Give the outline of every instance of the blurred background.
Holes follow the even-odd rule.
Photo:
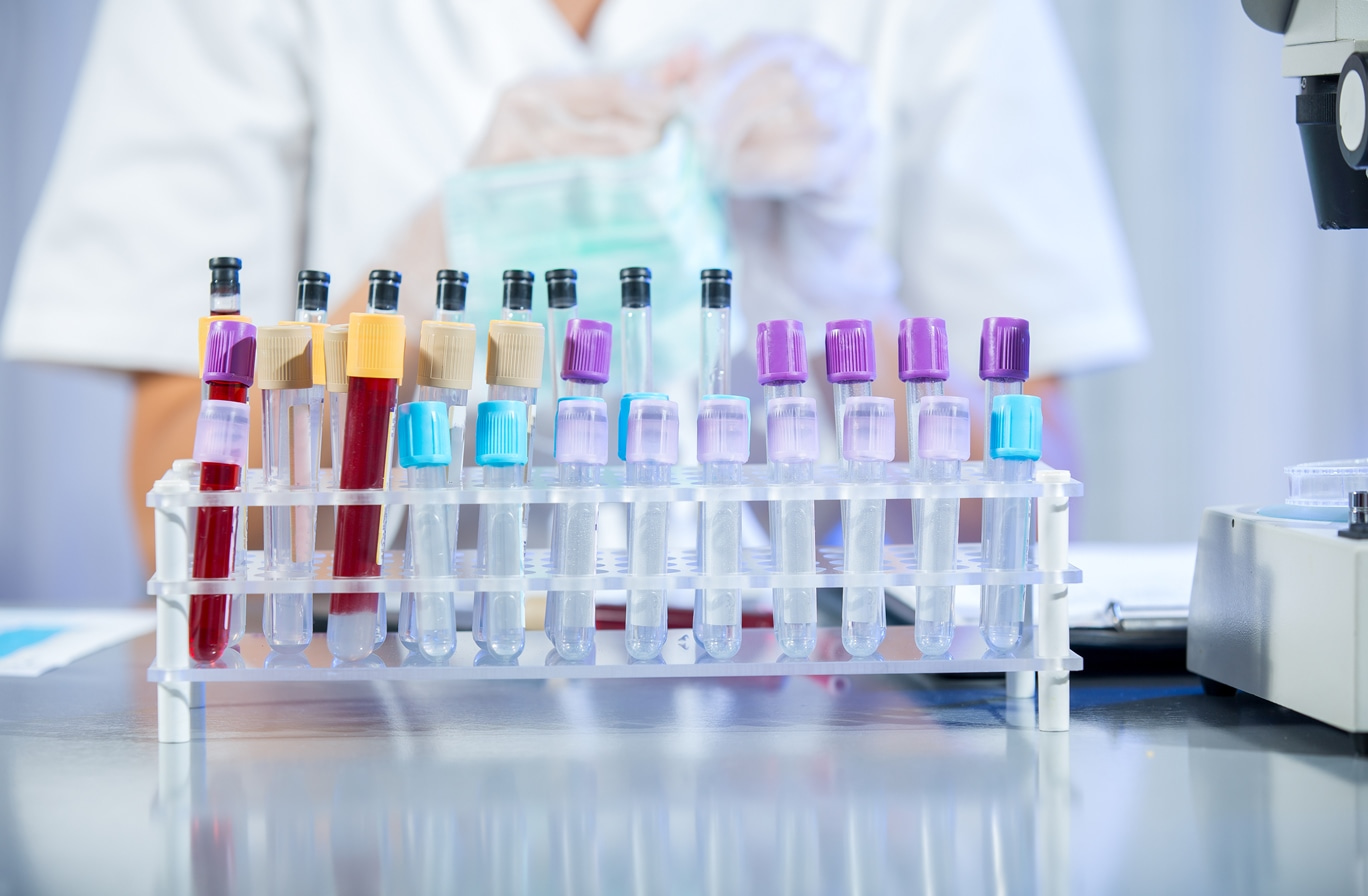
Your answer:
[[[1368,332],[1368,310],[1356,298],[1368,271],[1368,231],[1322,232],[1316,228],[1293,110],[1296,83],[1279,77],[1280,37],[1254,27],[1234,0],[1202,4],[1168,0],[1133,5],[1054,0],[1093,116],[1131,250],[1154,346],[1143,363],[1070,380],[1083,442],[1081,534],[1085,539],[1137,542],[1192,540],[1204,505],[1277,501],[1285,491],[1282,467],[1295,462],[1359,456],[1368,444],[1368,423],[1359,411],[1354,359]],[[0,361],[0,586],[0,602],[68,605],[139,602],[144,588],[123,484],[130,391],[124,375]],[[18,248],[49,168],[98,4],[92,0],[8,0],[0,5],[0,304],[5,300]]]

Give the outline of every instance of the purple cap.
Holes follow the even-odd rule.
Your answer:
[[[899,376],[902,381],[945,381],[949,375],[947,334],[944,320],[938,318],[916,317],[901,320],[899,328]]]
[[[644,462],[664,464],[675,464],[678,459],[678,434],[679,416],[677,403],[671,400],[653,399],[636,399],[630,404],[625,460],[629,463]]]
[[[829,322],[826,326],[826,365],[828,382],[834,383],[869,382],[875,380],[876,373],[873,326],[870,320],[848,319]]]
[[[844,406],[843,421],[842,455],[847,461],[892,461],[894,456],[896,419],[894,401],[889,398],[870,396],[858,396],[847,399]]]
[[[555,425],[554,449],[555,459],[558,463],[606,464],[608,459],[608,420],[606,403],[602,399],[586,397],[562,398],[557,404],[557,413]]]
[[[769,400],[767,407],[767,448],[768,460],[782,463],[815,462],[818,456],[818,419],[815,399],[808,397],[788,397]]]
[[[917,453],[921,459],[941,461],[963,461],[969,458],[971,437],[969,401],[965,398],[948,396],[926,396],[918,402],[919,410],[917,424]]]
[[[249,426],[249,413],[247,404],[233,401],[207,399],[202,401],[196,428],[192,457],[195,461],[245,466],[248,458]]]
[[[603,384],[608,382],[611,357],[612,327],[609,323],[589,319],[573,318],[567,321],[561,375],[562,380]]]
[[[717,462],[744,463],[749,459],[750,437],[750,404],[748,398],[737,396],[709,396],[700,401],[697,423],[697,455],[700,463]]]
[[[238,320],[212,320],[209,326],[206,344],[203,380],[208,383],[235,383],[250,387],[253,383],[256,349],[256,329],[253,324]]]
[[[805,335],[802,322],[795,320],[773,320],[759,324],[757,331],[757,354],[758,380],[761,385],[784,383],[805,383],[808,375]]]
[[[1029,323],[1023,319],[1007,317],[988,317],[983,322],[980,352],[980,378],[986,379],[1025,381],[1029,374]]]

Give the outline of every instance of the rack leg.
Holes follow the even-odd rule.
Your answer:
[[[1048,493],[1038,499],[1038,563],[1041,570],[1060,571],[1068,569],[1068,497]],[[1038,634],[1038,649],[1040,657],[1062,659],[1069,653],[1068,587],[1064,585],[1044,585],[1038,587],[1040,607]],[[1039,728],[1043,731],[1065,731],[1069,730],[1070,696],[1069,672],[1061,670],[1039,672]],[[1068,471],[1046,470],[1039,474],[1039,481],[1045,484],[1061,484],[1069,480]]]
[[[1006,677],[1006,696],[1011,699],[1030,699],[1035,693],[1035,672],[1007,672]]]
[[[188,580],[189,534],[189,509],[185,507],[156,509],[154,525],[156,563],[156,579],[161,582],[182,582]],[[190,667],[188,622],[189,596],[184,594],[159,596],[157,600],[157,667],[163,669],[185,669]],[[158,738],[161,743],[181,743],[189,741],[191,732],[191,710],[203,704],[203,686],[174,682],[158,684]],[[163,478],[153,485],[153,492],[165,495],[189,492],[189,482],[179,478]]]

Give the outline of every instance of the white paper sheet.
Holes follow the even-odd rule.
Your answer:
[[[0,677],[35,677],[105,648],[155,630],[155,611],[150,609],[85,610],[81,609],[0,608]]]

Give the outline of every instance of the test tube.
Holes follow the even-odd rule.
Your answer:
[[[645,267],[631,267],[620,270],[623,393],[651,393],[653,379],[651,312],[651,270]]]
[[[844,410],[847,400],[852,397],[871,395],[876,372],[873,326],[871,321],[860,319],[846,319],[826,323],[825,352],[827,377],[833,388],[835,424],[839,448],[842,443],[844,428]]]
[[[1021,394],[1029,372],[1029,325],[1026,320],[1008,317],[989,317],[983,321],[980,349],[980,375],[985,385],[985,398],[983,468],[984,479],[997,480],[1001,475],[996,459],[991,457],[989,423],[995,399],[998,395]]]
[[[853,486],[883,482],[886,464],[894,457],[896,419],[893,399],[871,396],[856,396],[848,399],[845,412],[842,456],[846,463],[846,479]],[[886,499],[881,498],[851,497],[843,501],[844,570],[848,574],[882,573],[883,565]],[[870,585],[846,586],[843,590],[842,613],[842,642],[847,652],[856,657],[870,656],[878,650],[887,631],[883,582]]]
[[[211,322],[207,332],[203,379],[209,395],[201,404],[192,458],[200,463],[200,492],[235,491],[241,487],[242,473],[247,460],[248,428],[247,398],[255,367],[256,327],[244,321],[223,319]],[[236,530],[241,524],[240,507],[199,507],[196,514],[192,577],[198,579],[225,579],[233,573],[236,551]],[[220,659],[229,644],[231,628],[231,600],[228,594],[206,594],[191,596],[188,622],[191,658],[206,664]]]
[[[397,271],[378,269],[370,271],[367,307],[367,313],[398,315],[399,290],[402,279],[401,273]]]
[[[503,293],[501,318],[506,321],[531,322],[532,294],[536,276],[530,271],[520,270],[506,270],[503,274]]]
[[[995,464],[993,481],[1005,483],[1030,482],[1034,475],[1034,463],[1040,459],[1043,426],[1040,399],[1035,396],[1006,394],[994,398],[989,423],[989,453]],[[1025,497],[985,498],[983,508],[982,564],[986,570],[1025,570],[1031,538],[1032,499]],[[1002,652],[1013,650],[1021,643],[1028,585],[983,585],[980,630],[985,642],[991,649]]]
[[[553,374],[551,384],[553,401],[559,401],[561,389],[556,373],[561,370],[560,354],[564,344],[567,322],[578,317],[577,302],[577,272],[572,269],[557,269],[545,272],[544,278],[546,283],[548,304],[547,319],[548,336],[547,344],[549,367]]]
[[[209,327],[214,320],[236,320],[250,322],[250,319],[241,315],[240,271],[242,266],[241,259],[234,257],[214,257],[208,263],[211,274],[210,285],[209,314],[200,318],[198,322],[198,344],[199,372],[203,376]],[[207,389],[202,393],[202,398],[207,398]]]
[[[551,551],[556,576],[592,577],[597,572],[597,542],[598,502],[593,495],[599,484],[600,473],[608,458],[608,421],[606,403],[599,397],[567,397],[558,402],[555,455],[558,466],[558,484],[562,487],[585,492],[585,496],[555,505]],[[571,590],[551,590],[547,596],[547,634],[563,659],[577,661],[588,657],[595,644],[595,591],[583,588]]]
[[[484,485],[488,488],[518,490],[523,485],[523,468],[527,462],[527,405],[517,400],[492,400],[477,405],[476,442],[476,462],[484,468]],[[523,503],[487,503],[480,507],[477,552],[481,575],[520,578],[524,573]],[[521,590],[476,592],[474,607],[474,637],[488,653],[506,660],[520,655],[525,645],[525,593]]]
[[[439,401],[415,401],[398,406],[396,418],[396,438],[400,465],[409,471],[409,489],[415,492],[447,488],[448,469],[453,460],[447,404]],[[412,576],[424,579],[453,576],[455,571],[447,510],[450,504],[413,502],[409,508],[406,565]],[[414,593],[410,599],[412,625],[418,652],[427,660],[440,661],[454,653],[456,646],[455,594],[451,591],[424,591]]]
[[[459,270],[446,269],[437,271],[437,282],[435,320],[444,323],[463,323],[469,278],[467,273]]]
[[[697,422],[697,452],[706,486],[738,485],[741,481],[742,466],[749,458],[750,436],[750,417],[749,400],[740,396],[711,395],[701,399]],[[740,574],[742,505],[737,500],[708,500],[700,503],[698,538],[699,568],[705,576]],[[724,660],[735,655],[741,647],[742,592],[739,587],[698,589],[695,598],[693,630],[696,641],[712,657]]]
[[[724,269],[705,269],[700,273],[701,291],[700,399],[713,395],[730,395],[730,316],[732,271]]]
[[[917,404],[918,417],[914,424],[917,434],[916,443],[920,461],[921,481],[946,484],[959,482],[961,474],[960,463],[969,458],[971,437],[969,403],[965,398],[928,395]],[[955,569],[958,537],[959,497],[939,497],[915,500],[917,541],[916,568],[923,572],[949,572]],[[917,588],[915,602],[915,640],[921,652],[928,656],[941,656],[949,650],[954,636],[954,586],[924,585]]]
[[[501,320],[491,322],[488,330],[486,379],[490,400],[517,400],[525,404],[526,443],[530,453],[533,443],[537,395],[543,372],[545,330],[541,324],[527,321]],[[524,470],[524,482],[530,469],[530,461]],[[530,308],[530,284],[527,299]],[[524,510],[524,527],[526,523],[526,514]]]
[[[256,382],[262,391],[263,472],[267,491],[315,490],[321,441],[321,393],[315,389],[311,331],[303,326],[282,325],[257,330]],[[316,512],[314,505],[267,506],[264,517],[264,564],[267,579],[308,579],[312,577]],[[312,636],[312,595],[307,592],[268,592],[263,603],[262,631],[273,650],[284,653],[301,651],[308,646]]]
[[[327,272],[315,270],[302,270],[298,273],[297,284],[297,297],[295,319],[297,323],[326,324],[330,284],[330,276]]]
[[[323,345],[325,360],[326,386],[328,394],[330,450],[333,477],[332,486],[337,489],[340,482],[349,384],[347,376],[347,349],[349,328],[347,324],[327,326],[324,332]]]
[[[639,398],[631,403],[627,426],[626,463],[627,485],[637,488],[668,487],[678,452],[678,405],[670,400]],[[667,527],[670,501],[633,499],[628,508],[628,573],[632,577],[665,575],[667,566]],[[661,588],[634,588],[628,590],[625,626],[626,649],[631,657],[639,661],[657,658],[666,638],[668,609],[665,590]]]
[[[348,387],[339,489],[383,489],[388,487],[390,447],[398,386],[402,377],[405,336],[404,319],[394,312],[369,312],[350,315],[346,356]],[[384,505],[339,505],[337,517],[334,576],[347,578],[376,577],[380,574],[384,545]],[[344,661],[360,661],[371,654],[376,644],[378,619],[382,606],[378,592],[332,594],[327,639],[333,656]],[[394,284],[394,305],[397,309],[397,278],[378,278],[372,273],[372,295]],[[388,296],[381,295],[381,302],[388,304]]]
[[[564,392],[566,396],[602,398],[604,385],[608,382],[611,361],[612,325],[605,322],[580,318],[571,318],[566,325],[563,356],[560,375],[565,382]]]
[[[905,391],[909,452],[909,464],[914,481],[922,481],[922,458],[918,449],[919,402],[924,398],[943,395],[945,381],[949,374],[947,337],[944,321],[938,318],[918,317],[904,319],[900,322],[898,339],[899,359],[899,377],[905,384]],[[914,522],[918,517],[914,501]],[[914,529],[914,544],[917,542]]]

